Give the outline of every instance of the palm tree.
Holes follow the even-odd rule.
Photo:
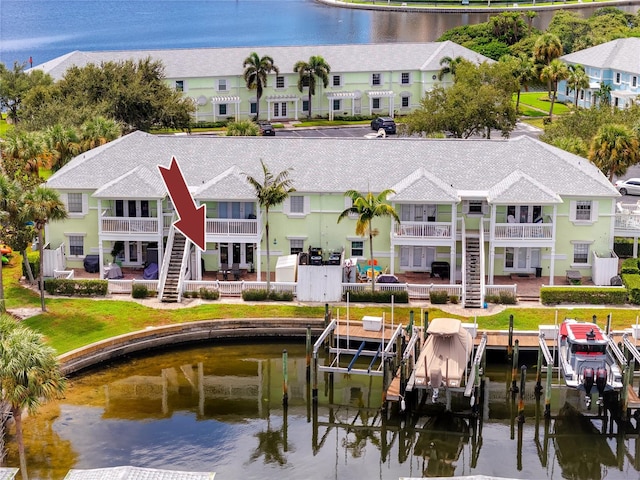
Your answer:
[[[528,34],[531,35],[532,27],[533,20],[538,16],[537,12],[533,10],[528,10],[524,13],[527,18],[528,24]]]
[[[68,161],[80,152],[80,140],[78,134],[74,128],[70,127],[65,127],[58,123],[46,130],[44,136],[44,140],[51,157],[51,162],[50,166],[53,171],[56,171],[63,167]]]
[[[371,191],[364,195],[355,190],[349,190],[344,195],[352,199],[352,206],[344,210],[339,216],[337,222],[339,222],[350,215],[357,215],[355,233],[360,236],[369,235],[370,258],[373,262],[373,237],[379,233],[377,229],[373,229],[372,224],[372,220],[377,217],[388,216],[392,217],[396,222],[400,223],[400,219],[394,207],[387,203],[387,196],[396,192],[391,189],[385,189],[376,196]],[[372,290],[375,291],[375,274],[372,274]]]
[[[535,66],[532,58],[525,53],[520,53],[518,56],[510,57],[508,61],[513,65],[512,72],[514,77],[518,83],[519,88],[518,88],[516,105],[515,107],[517,113],[518,111],[521,92],[523,87],[528,90],[528,85],[535,77]]]
[[[271,207],[281,204],[296,189],[292,187],[293,181],[290,177],[291,168],[282,171],[274,176],[265,163],[260,159],[263,175],[262,182],[254,177],[245,173],[246,178],[250,185],[254,187],[259,205],[265,209],[265,232],[267,256],[267,291],[270,291],[270,249],[269,226],[269,211]]]
[[[22,479],[28,480],[23,436],[22,415],[25,409],[31,414],[35,413],[40,405],[59,396],[65,391],[66,381],[59,368],[56,351],[44,343],[42,336],[26,327],[18,325],[8,317],[0,315],[0,383],[2,387],[2,401],[9,405],[16,427],[16,437],[20,459]]]
[[[40,291],[42,312],[46,311],[44,296],[43,273],[43,233],[45,225],[50,221],[61,220],[67,218],[67,213],[64,205],[61,201],[57,191],[43,186],[37,186],[33,190],[28,192],[24,197],[24,218],[33,221],[38,234],[39,266],[39,271],[38,280]]]
[[[227,129],[226,136],[259,136],[259,128],[257,124],[249,120],[243,120],[236,122],[231,122],[227,125]]]
[[[82,138],[82,146],[83,152],[105,144],[121,136],[122,130],[120,126],[116,121],[99,116],[84,123],[81,128]]]
[[[446,74],[450,74],[454,79],[455,77],[457,66],[466,60],[460,56],[453,58],[446,56],[441,59],[439,63],[441,68],[438,74],[438,80],[441,81]]]
[[[45,163],[46,155],[46,151],[45,144],[41,135],[37,132],[16,131],[7,136],[5,142],[2,142],[3,162],[3,168],[6,174],[13,178],[19,179],[26,186],[41,182],[39,175],[39,169]]]
[[[312,96],[315,95],[316,83],[316,76],[322,81],[324,88],[328,87],[329,79],[330,67],[323,57],[319,56],[311,56],[308,62],[302,61],[298,61],[294,66],[294,72],[299,74],[298,87],[299,91],[303,92],[303,87],[308,86],[308,118],[311,118],[312,110]]]
[[[601,126],[592,141],[588,158],[592,162],[612,181],[614,177],[624,175],[629,167],[636,164],[640,161],[640,143],[634,134],[627,126],[620,124],[606,124]]]
[[[543,68],[541,74],[541,80],[549,82],[552,87],[551,104],[549,114],[549,120],[552,121],[553,109],[557,93],[558,86],[558,82],[569,77],[569,69],[565,63],[558,59],[553,59],[551,63]]]
[[[16,216],[19,209],[19,204],[20,188],[15,181],[10,180],[6,175],[0,173],[0,238],[6,240],[11,233],[12,227],[12,221]],[[5,300],[3,286],[2,266],[0,264],[0,314],[6,311]]]
[[[593,93],[593,96],[598,99],[598,104],[601,106],[610,106],[610,96],[612,89],[611,85],[601,82],[598,90]]]
[[[579,65],[568,65],[569,73],[567,80],[567,84],[570,88],[574,90],[574,104],[576,108],[577,106],[579,90],[588,88],[590,83],[589,80],[589,76],[587,75],[583,66],[578,64]]]
[[[556,35],[549,33],[543,33],[536,41],[534,45],[533,55],[535,60],[538,65],[538,69],[541,76],[541,70],[550,64],[552,60],[559,58],[563,52],[563,47],[561,41]],[[548,80],[548,90],[549,98],[551,95],[551,82]]]
[[[268,74],[272,72],[279,74],[279,70],[270,56],[259,57],[256,52],[252,52],[244,61],[243,66],[245,69],[243,75],[246,85],[249,90],[256,90],[257,105],[256,106],[256,119],[259,119],[260,105],[260,100],[262,96],[264,87],[267,87]]]

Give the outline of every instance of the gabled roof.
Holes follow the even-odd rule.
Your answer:
[[[547,204],[562,203],[562,199],[558,195],[542,184],[521,171],[515,171],[496,184],[489,190],[487,198],[489,203],[512,204]]]
[[[296,190],[301,193],[342,194],[347,190],[379,192],[395,185],[401,198],[418,197],[419,189],[412,186],[415,182],[428,189],[424,196],[432,196],[439,188],[448,199],[452,192],[482,192],[483,198],[495,186],[517,170],[559,196],[619,197],[619,193],[599,170],[588,160],[526,136],[506,140],[397,138],[375,142],[362,138],[285,138],[241,137],[186,135],[152,135],[136,132],[77,157],[47,180],[48,187],[63,190],[96,190],[130,172],[133,165],[144,167],[161,182],[157,165],[168,165],[173,156],[177,159],[189,189],[203,199],[204,190],[211,186],[219,199],[222,187],[231,198],[250,198],[247,184],[242,185],[244,174],[259,178],[263,175],[260,159],[264,159],[270,170],[275,173],[290,168]],[[231,192],[232,188],[243,188],[240,193]],[[537,186],[538,193],[544,190]]]
[[[615,70],[633,73],[640,75],[640,38],[634,37],[622,38],[591,47],[559,57],[565,62],[598,68]]]
[[[48,73],[56,80],[62,78],[69,67],[74,66],[82,67],[90,63],[98,65],[103,62],[112,61],[138,60],[150,57],[155,60],[161,60],[165,68],[165,77],[172,79],[241,76],[244,69],[243,65],[244,59],[254,52],[261,56],[270,55],[282,74],[292,74],[295,63],[301,60],[306,60],[314,55],[322,55],[330,66],[332,72],[371,72],[409,70],[438,71],[441,67],[439,63],[443,56],[454,58],[460,56],[476,63],[491,60],[484,56],[450,41],[440,42],[329,45],[232,47],[228,48],[211,48],[109,51],[75,51],[34,67]]]
[[[214,200],[248,200],[255,199],[255,189],[246,181],[245,177],[236,166],[233,166],[203,185],[203,186],[197,189],[193,195],[193,199]]]
[[[119,177],[107,183],[100,188],[96,190],[92,196],[99,198],[123,198],[150,199],[154,198],[159,199],[164,198],[167,192],[164,184],[160,177],[152,172],[146,166],[138,166]]]
[[[457,202],[460,200],[456,191],[439,178],[421,168],[419,168],[396,184],[392,188],[396,193],[389,196],[388,199],[397,202],[419,201],[438,202]]]

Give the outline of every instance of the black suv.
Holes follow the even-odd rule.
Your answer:
[[[371,120],[371,126],[372,130],[378,130],[381,128],[383,128],[387,134],[396,134],[396,124],[393,118],[387,117],[379,117]]]
[[[257,123],[259,127],[260,135],[265,136],[275,136],[275,131],[272,125],[268,122],[264,121],[261,121]]]

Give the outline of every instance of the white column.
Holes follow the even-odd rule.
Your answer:
[[[451,235],[450,258],[450,280],[455,285],[456,279],[456,247],[457,225],[457,204],[452,202],[451,206],[452,210],[451,217]]]
[[[638,237],[636,236],[634,237],[633,238],[633,256],[634,258],[638,256]]]
[[[215,123],[216,119],[216,103],[213,103],[212,101],[212,106],[213,120]]]
[[[389,99],[390,117],[393,118],[394,118],[394,97],[390,95]]]
[[[494,284],[495,252],[495,248],[493,244],[494,243],[490,243],[489,252],[489,284],[492,285]]]
[[[551,247],[550,272],[549,277],[549,285],[553,286],[554,284],[555,261],[555,245]]]
[[[267,121],[270,121],[271,119],[271,100],[267,98]]]
[[[557,229],[556,231],[557,219],[557,204],[553,204],[552,223],[552,235],[553,245],[551,249],[550,274],[550,285],[554,285],[555,259],[555,250],[557,239],[556,235]]]
[[[298,118],[298,111],[299,105],[298,107],[299,99],[300,98],[296,98],[294,99],[295,109],[295,113],[294,118],[297,122]]]
[[[352,97],[351,100],[351,115],[354,116],[355,116],[355,97]]]

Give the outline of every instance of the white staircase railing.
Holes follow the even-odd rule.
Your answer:
[[[177,302],[181,301],[182,294],[184,282],[187,275],[191,249],[194,244],[186,237],[181,264],[180,273],[179,275],[177,288],[178,292]]]
[[[158,298],[161,302],[163,298],[164,287],[169,268],[175,233],[175,228],[172,223],[169,231],[160,270],[159,274],[158,289]]]
[[[485,257],[484,253],[485,247],[485,241],[484,222],[484,218],[480,218],[479,238],[479,254],[480,276],[479,278],[480,282],[480,307],[484,306],[485,290]]]
[[[467,293],[466,284],[466,264],[467,260],[466,257],[467,253],[466,244],[466,231],[464,217],[461,217],[461,244],[462,250],[461,273],[461,279],[462,291],[461,304],[464,305],[466,304],[466,297]]]

